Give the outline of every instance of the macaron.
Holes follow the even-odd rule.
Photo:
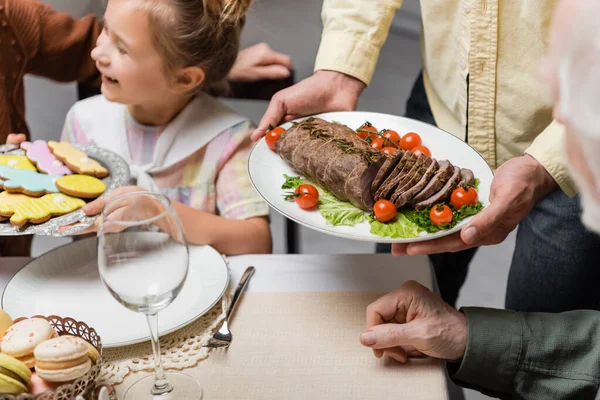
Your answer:
[[[36,347],[34,352],[35,360],[35,369],[39,377],[49,382],[67,382],[72,381],[86,374],[92,368],[92,363],[88,355],[88,347],[86,341],[77,337],[71,336],[63,336],[45,341]]]
[[[22,362],[13,357],[0,353],[0,393],[5,394],[13,394],[17,395],[26,392],[31,379],[32,374],[29,368]]]
[[[13,323],[12,319],[4,310],[0,309],[0,341],[4,335],[6,331]]]
[[[88,348],[88,356],[93,364],[96,364],[97,361],[100,357],[100,355],[97,349],[90,343],[86,341],[85,342]]]
[[[0,343],[0,350],[4,353],[18,359],[24,363],[30,368],[33,368],[35,364],[33,353],[35,348],[40,344],[53,336],[54,332],[50,324],[47,320],[40,318],[30,318],[18,322],[11,326],[6,332]]]

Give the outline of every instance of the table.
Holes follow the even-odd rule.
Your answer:
[[[406,398],[415,399],[444,399],[448,397],[443,364],[436,360],[414,360],[408,365],[401,365],[389,360],[376,360],[369,350],[360,345],[358,338],[364,327],[365,307],[383,293],[393,290],[407,280],[415,280],[428,287],[432,288],[432,275],[430,265],[425,257],[395,258],[389,255],[249,255],[229,258],[232,282],[236,285],[247,265],[254,265],[257,269],[230,325],[235,337],[230,349],[213,351],[208,359],[186,372],[202,382],[206,399],[350,399],[367,398],[390,399]],[[10,277],[29,259],[17,258],[0,258],[0,290],[4,288]],[[141,374],[133,374],[116,388],[121,394]]]

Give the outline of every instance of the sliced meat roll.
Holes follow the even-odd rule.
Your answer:
[[[359,164],[347,179],[345,186],[345,191],[351,203],[357,207],[366,211],[372,210],[375,202],[371,192],[371,184],[385,160],[382,156],[379,160],[369,165],[365,164]]]
[[[373,194],[376,192],[383,183],[391,174],[394,170],[403,157],[404,151],[399,148],[392,156],[388,157],[381,167],[373,181],[371,189]]]
[[[460,168],[455,168],[453,174],[440,191],[436,193],[432,196],[424,201],[420,202],[415,205],[415,209],[418,210],[432,206],[436,204],[443,203],[449,197],[451,193],[458,185],[460,181]]]
[[[404,206],[429,183],[438,168],[438,162],[433,158],[432,162],[424,173],[419,181],[403,192],[394,198],[392,200],[395,204],[398,209]]]
[[[397,187],[394,192],[390,197],[390,201],[394,202],[403,192],[407,190],[419,181],[420,179],[432,162],[432,159],[424,155],[420,155],[417,160],[413,167],[405,177],[398,183]]]
[[[415,204],[425,200],[429,198],[442,189],[447,181],[451,177],[454,172],[454,166],[447,160],[441,160],[438,164],[438,169],[423,189],[418,193],[409,201],[409,205],[414,206]]]
[[[409,172],[417,161],[418,158],[412,152],[408,151],[404,153],[405,160],[400,167],[400,163],[395,169],[399,172],[392,177],[393,173],[384,182],[374,196],[375,200],[388,199],[392,195],[398,184]]]
[[[469,169],[463,168],[461,168],[461,184],[463,183],[467,185],[468,186],[473,186],[474,184],[474,176],[473,172]]]

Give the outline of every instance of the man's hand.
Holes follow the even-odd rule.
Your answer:
[[[239,53],[235,63],[230,72],[228,77],[230,81],[249,82],[253,82],[266,79],[271,80],[283,79],[289,77],[293,66],[289,56],[275,51],[267,43],[261,43],[242,50]]]
[[[470,223],[457,234],[431,241],[408,244],[394,244],[391,251],[395,255],[407,255],[430,254],[448,252],[456,252],[481,245],[494,245],[502,242],[529,213],[538,202],[549,193],[559,187],[556,182],[540,163],[528,154],[512,159],[502,165],[497,171],[492,183],[490,197],[490,206],[485,209],[475,216]]]
[[[252,140],[256,141],[264,136],[269,126],[276,126],[281,123],[312,114],[334,111],[352,111],[356,109],[359,97],[366,86],[363,82],[348,75],[333,71],[320,70],[310,77],[289,88],[282,90],[274,95],[266,112],[252,136]]]
[[[379,358],[385,355],[404,363],[407,359],[407,351],[415,350],[421,353],[432,357],[449,360],[458,360],[463,357],[466,347],[468,333],[466,319],[464,315],[448,305],[440,298],[426,288],[414,281],[408,281],[398,289],[378,299],[367,307],[367,330],[361,335],[360,340],[363,345],[374,349],[375,356]]]

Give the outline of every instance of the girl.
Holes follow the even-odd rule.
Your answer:
[[[252,123],[200,91],[209,87],[221,87],[237,57],[242,20],[252,0],[109,0],[105,16],[105,26],[91,55],[102,75],[102,95],[79,102],[69,111],[62,138],[75,143],[90,143],[114,151],[130,163],[132,176],[137,179],[137,185],[121,188],[111,193],[110,198],[126,192],[148,190],[158,191],[170,198],[183,223],[188,241],[194,244],[209,244],[225,254],[266,253],[271,251],[271,240],[268,220],[268,207],[253,189],[247,174],[246,166],[251,143],[249,139]],[[107,199],[100,199],[88,204],[83,210],[90,216],[100,212]]]

